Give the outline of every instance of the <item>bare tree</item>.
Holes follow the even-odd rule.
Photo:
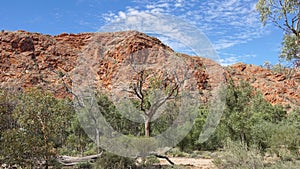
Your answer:
[[[153,77],[154,73],[153,71],[152,78],[150,72],[145,70],[140,70],[142,71],[137,72],[135,79],[131,85],[130,88],[131,90],[127,92],[129,92],[138,98],[139,102],[138,101],[138,106],[139,110],[143,112],[145,119],[144,118],[145,128],[145,135],[146,137],[150,137],[151,133],[151,128],[150,124],[153,117],[157,112],[158,109],[169,100],[172,100],[178,97],[179,90],[181,83],[178,79],[178,78],[174,76],[172,77],[167,76],[163,77]],[[150,92],[156,90],[154,89],[158,89],[163,91],[164,95],[157,98],[156,98],[152,101],[149,100],[149,95],[152,93]],[[147,80],[149,80],[150,81],[147,87]]]
[[[133,54],[125,61],[125,65],[130,66],[131,75],[125,79],[131,80],[131,82],[125,91],[129,94],[129,97],[133,98],[134,105],[137,111],[133,116],[142,115],[143,119],[138,120],[144,123],[145,131],[145,136],[150,138],[151,134],[151,122],[155,120],[160,114],[169,101],[175,102],[181,98],[181,91],[185,85],[185,82],[189,79],[188,74],[189,74],[188,69],[189,66],[184,59],[179,56],[170,53],[166,51],[150,51],[150,49],[144,49]],[[155,61],[156,55],[161,55],[159,59]],[[134,112],[128,111],[126,112],[131,114]],[[163,62],[165,63],[158,63]]]

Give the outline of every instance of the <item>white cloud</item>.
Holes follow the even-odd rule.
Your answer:
[[[183,5],[183,0],[177,0],[174,6],[178,8],[178,7],[182,7]]]
[[[254,58],[257,56],[253,54],[237,55],[230,53],[220,53],[221,57],[221,60],[220,58],[219,62],[222,66],[226,66],[234,64],[240,62],[244,62],[245,59],[250,58]]]
[[[226,57],[228,58],[220,59],[219,62],[222,66],[226,66],[234,64],[240,61],[238,59],[237,57]]]
[[[214,43],[214,45],[213,45],[215,49],[215,50],[219,50],[229,48],[235,45],[236,45],[236,43],[232,41],[227,40],[229,41],[227,41],[223,39],[219,42]]]
[[[99,31],[101,32],[107,30],[112,31],[135,30],[150,34],[161,35],[165,36],[161,40],[172,48],[176,51],[181,52],[187,52],[190,54],[206,57],[214,60],[218,59],[217,55],[213,47],[209,41],[203,33],[197,29],[197,27],[179,18],[168,15],[154,13],[150,11],[144,11],[130,10],[135,12],[127,11],[125,19],[120,17],[120,15],[113,16],[114,20],[109,24],[103,27]]]
[[[118,13],[120,18],[122,19],[126,19],[126,14],[123,12],[121,11]]]
[[[256,0],[229,0],[209,1],[187,0],[133,0],[137,3],[137,7],[128,7],[127,10],[112,16],[111,14],[105,15],[106,20],[110,22],[127,17],[127,24],[134,24],[138,22],[143,23],[144,27],[155,24],[157,29],[161,29],[163,31],[177,31],[172,29],[172,23],[159,23],[155,20],[150,23],[149,14],[168,14],[177,16],[195,25],[199,30],[204,32],[209,37],[217,51],[221,51],[235,46],[242,43],[246,43],[252,40],[260,37],[266,33],[264,28],[262,28],[257,11],[255,9]],[[228,55],[229,60],[233,61],[233,57]],[[135,16],[140,15],[140,18]]]

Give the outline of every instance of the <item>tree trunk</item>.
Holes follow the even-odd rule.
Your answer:
[[[246,134],[245,134],[243,131],[240,135],[242,145],[244,145],[248,150],[248,146]]]
[[[98,128],[96,128],[96,139],[97,153],[99,154],[100,140],[100,132]]]
[[[150,119],[148,116],[145,121],[145,135],[146,137],[150,137],[150,131],[151,133],[150,124]]]

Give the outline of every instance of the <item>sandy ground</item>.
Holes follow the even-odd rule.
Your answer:
[[[175,163],[177,165],[183,165],[185,169],[211,169],[213,168],[212,159],[193,158],[178,157],[170,157],[169,159]],[[163,165],[169,165],[169,164],[166,160],[162,159],[160,159],[160,164]]]

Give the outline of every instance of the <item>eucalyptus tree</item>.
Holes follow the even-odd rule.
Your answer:
[[[266,25],[267,21],[271,21],[278,27],[284,31],[284,36],[282,44],[281,54],[280,57],[288,61],[292,61],[296,67],[300,66],[300,0],[259,0],[256,7],[260,14],[260,18],[263,25]]]

